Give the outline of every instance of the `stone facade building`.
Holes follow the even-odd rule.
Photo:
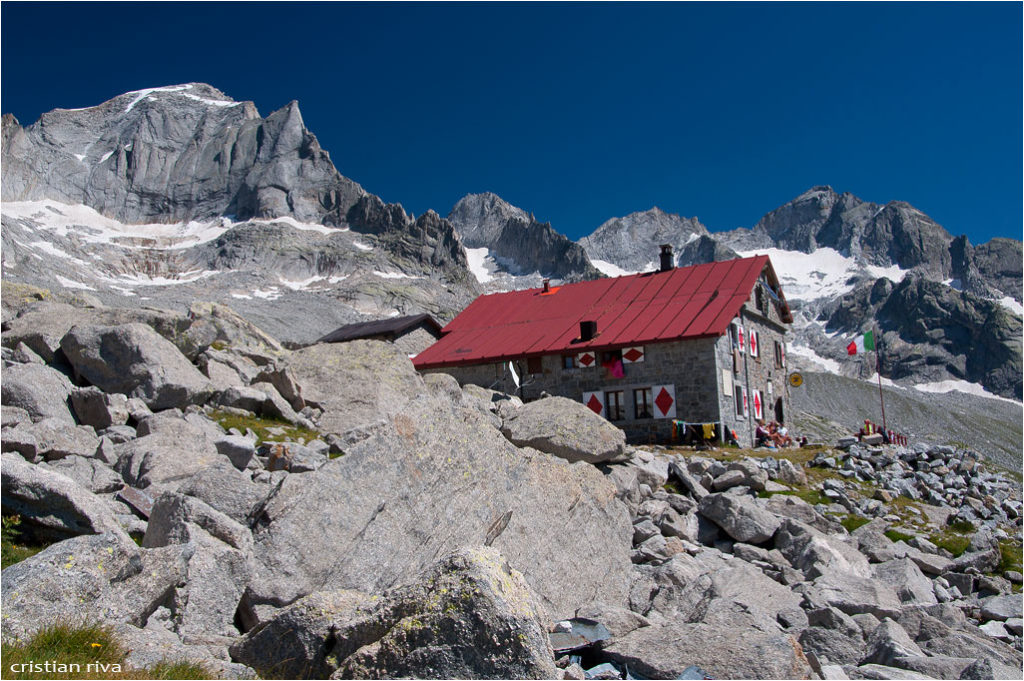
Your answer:
[[[389,342],[410,356],[414,356],[437,341],[441,335],[441,325],[428,313],[410,316],[396,317],[369,322],[345,325],[315,341],[319,343],[346,342],[358,339],[379,340]]]
[[[761,256],[673,269],[670,250],[661,271],[480,297],[442,330],[442,338],[413,359],[421,372],[446,372],[457,380],[520,395],[525,400],[537,399],[544,393],[580,400],[624,430],[632,442],[667,442],[693,438],[728,442],[733,433],[740,445],[752,446],[756,419],[785,421],[789,409],[784,333],[793,319],[769,259]]]

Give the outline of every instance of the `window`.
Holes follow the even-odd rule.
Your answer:
[[[606,351],[601,353],[601,364],[607,372],[606,376],[609,378],[623,378],[625,374],[623,366],[621,349],[616,350]]]
[[[756,287],[756,306],[758,310],[763,316],[768,317],[769,315],[770,301],[769,295],[770,296],[769,290],[763,282],[759,282]]]
[[[562,361],[563,369],[568,370],[573,369],[577,367],[575,355],[562,355]]]
[[[533,375],[542,373],[542,357],[531,357],[527,359],[527,372]]]
[[[740,417],[746,417],[748,414],[748,404],[746,388],[739,384],[734,384],[734,390],[736,415]]]
[[[634,407],[635,419],[648,419],[653,418],[652,397],[652,392],[651,388],[642,388],[633,390]]]
[[[624,420],[624,391],[610,391],[605,393],[605,400],[608,420],[613,421]]]
[[[783,368],[785,365],[785,351],[784,344],[779,341],[775,341],[775,366],[778,368]]]

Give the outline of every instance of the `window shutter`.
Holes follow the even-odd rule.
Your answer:
[[[623,364],[639,363],[644,361],[645,352],[643,346],[635,346],[622,349],[622,360]]]
[[[763,396],[761,390],[755,390],[753,393],[754,419],[759,420],[763,418]]]
[[[737,332],[738,348],[742,353],[744,350],[744,329],[741,325],[737,325]]]
[[[743,410],[743,416],[745,417],[749,416],[749,411],[748,392],[746,386],[741,386],[741,390]]]
[[[749,339],[750,357],[758,357],[759,350],[758,343],[758,332],[754,330],[749,330]]]
[[[599,415],[603,417],[606,415],[605,412],[604,393],[600,391],[595,392],[584,392],[582,398],[582,403]]]
[[[587,351],[577,355],[576,361],[578,366],[585,368],[593,367],[597,365],[596,354],[592,351]]]
[[[656,385],[652,387],[652,392],[655,418],[676,418],[676,409],[675,390],[674,385]]]

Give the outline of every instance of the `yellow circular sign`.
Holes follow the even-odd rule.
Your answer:
[[[797,372],[790,373],[789,379],[790,385],[794,387],[799,387],[803,382],[803,378],[801,374]]]

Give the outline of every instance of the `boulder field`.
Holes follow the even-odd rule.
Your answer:
[[[571,399],[546,398],[530,403],[437,374],[421,378],[405,355],[384,342],[360,341],[287,350],[222,306],[198,305],[188,317],[153,309],[76,308],[43,301],[5,314],[3,333],[2,505],[4,518],[16,517],[19,540],[46,548],[2,571],[3,640],[18,641],[48,623],[103,620],[131,647],[129,663],[150,664],[159,657],[198,661],[223,678],[1017,678],[1022,667],[1020,573],[1006,565],[1006,547],[1020,540],[1021,502],[1018,484],[986,469],[981,456],[948,447],[845,447],[799,457],[777,452],[695,451],[626,445],[622,432]]]

